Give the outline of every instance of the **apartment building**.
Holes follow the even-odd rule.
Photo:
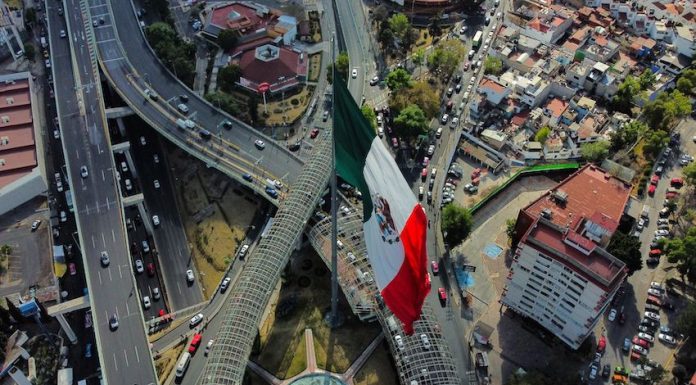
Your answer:
[[[501,296],[501,303],[517,313],[534,320],[556,336],[572,349],[577,349],[591,333],[627,275],[625,264],[607,252],[605,248],[616,229],[623,214],[630,195],[630,186],[594,165],[586,165],[543,196],[520,211],[517,221],[517,233],[520,237],[507,280],[507,284]]]

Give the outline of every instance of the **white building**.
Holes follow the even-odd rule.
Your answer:
[[[694,57],[694,53],[696,52],[696,29],[682,26],[675,27],[675,31],[673,39],[673,43],[678,53],[684,55],[688,57]]]

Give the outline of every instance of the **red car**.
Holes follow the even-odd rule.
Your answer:
[[[651,184],[653,185],[657,185],[660,179],[661,178],[657,175],[653,175],[650,181]]]
[[[424,183],[428,175],[428,171],[427,168],[423,168],[421,174],[421,179]]]
[[[188,350],[189,353],[194,354],[197,350],[201,342],[202,337],[200,333],[198,333],[194,335],[192,339],[189,347]]]
[[[162,317],[165,316],[166,313],[164,309],[160,309],[158,313],[158,317]]]
[[[439,288],[438,291],[438,296],[441,302],[443,302],[443,303],[447,301],[447,294],[444,288]]]
[[[147,266],[147,272],[149,276],[154,276],[155,274],[155,267],[153,263],[148,263]]]
[[[678,192],[677,192],[670,191],[666,193],[666,199],[673,199],[677,197],[679,195]]]
[[[437,261],[432,261],[431,263],[431,267],[433,274],[434,275],[438,275],[439,271],[439,266]]]
[[[398,148],[399,145],[398,140],[396,137],[392,137],[392,145],[394,148]]]
[[[670,182],[671,187],[680,188],[683,186],[684,182],[682,178],[672,178]]]
[[[636,337],[633,338],[632,343],[636,345],[638,345],[644,348],[648,349],[650,345],[649,346],[649,342],[640,338],[636,336]]]
[[[314,139],[315,138],[317,137],[319,133],[319,129],[315,128],[316,129],[312,129],[310,133],[310,138]]]
[[[68,267],[69,267],[70,276],[71,275],[76,275],[76,265],[73,263],[69,263]]]
[[[649,187],[648,191],[648,195],[650,196],[654,196],[656,190],[656,186],[652,184]]]

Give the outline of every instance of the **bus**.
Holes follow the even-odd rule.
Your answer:
[[[478,48],[480,46],[482,37],[483,36],[483,32],[479,30],[480,31],[477,31],[473,39],[472,43],[474,48]]]
[[[71,190],[66,190],[65,193],[66,200],[69,210],[71,213],[74,212],[73,200]]]

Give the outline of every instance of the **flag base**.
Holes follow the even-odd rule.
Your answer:
[[[345,318],[343,314],[339,311],[336,312],[335,317],[330,308],[328,308],[326,313],[324,317],[324,321],[326,325],[328,325],[331,329],[335,329],[340,327],[345,323]]]

